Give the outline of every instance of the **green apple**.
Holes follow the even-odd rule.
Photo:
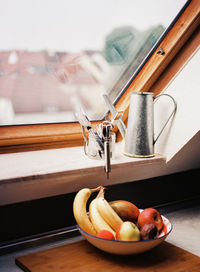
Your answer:
[[[122,223],[116,232],[116,240],[131,241],[136,241],[140,240],[140,232],[138,228],[134,223],[129,221],[126,221]]]

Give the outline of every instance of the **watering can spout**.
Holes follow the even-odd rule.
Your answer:
[[[124,123],[121,118],[122,118],[123,113],[122,112],[118,112],[115,108],[107,94],[103,94],[103,96],[107,106],[108,106],[109,110],[111,113],[113,117],[113,121],[116,122],[116,123],[121,134],[123,138],[124,139],[125,139],[126,129],[126,127]]]

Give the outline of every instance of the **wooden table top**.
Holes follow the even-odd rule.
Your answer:
[[[109,254],[97,249],[93,246],[89,244],[85,239],[81,241],[34,253],[24,256],[16,258],[16,264],[26,272],[94,272],[103,271],[127,272],[131,271],[138,272],[200,272],[200,257],[173,245],[167,242],[163,242],[162,244],[147,252],[138,255],[122,256]]]

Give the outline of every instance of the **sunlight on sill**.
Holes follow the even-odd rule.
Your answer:
[[[71,148],[65,148],[45,150],[26,152],[8,154],[4,154],[0,155],[0,162],[1,168],[0,181],[2,182],[8,180],[15,180],[23,178],[24,180],[26,178],[30,179],[32,175],[35,179],[37,175],[46,175],[72,171],[86,170],[90,171],[95,169],[94,168],[104,171],[104,160],[91,159],[84,154],[83,147],[73,147]],[[120,166],[136,164],[137,165],[159,162],[164,162],[165,158],[161,155],[157,155],[151,158],[133,158],[122,155],[122,143],[116,144],[116,148],[120,152],[115,152],[111,161],[111,169]]]

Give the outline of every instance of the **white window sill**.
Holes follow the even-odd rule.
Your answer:
[[[122,154],[122,143],[117,143],[115,154],[111,162],[111,172],[108,180],[104,171],[104,160],[93,160],[89,158],[84,154],[83,147],[64,148],[60,149],[27,152],[7,154],[0,154],[0,205],[29,200],[44,197],[74,192],[84,187],[88,187],[92,188],[101,184],[102,186],[140,180],[160,175],[160,171],[165,165],[165,157],[160,155],[150,158],[133,158],[127,157]]]

